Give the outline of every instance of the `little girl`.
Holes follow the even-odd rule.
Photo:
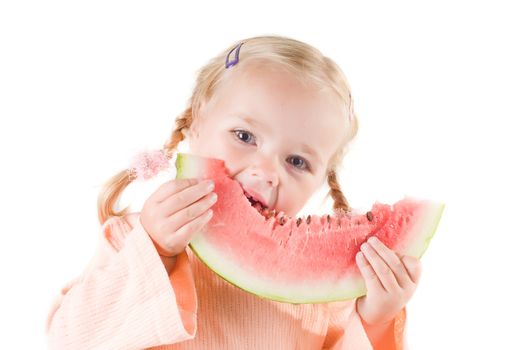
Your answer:
[[[113,207],[131,180],[148,178],[138,166],[122,171],[109,180],[99,195],[99,218],[102,225],[99,245],[93,260],[82,274],[63,288],[48,318],[47,331],[50,347],[60,349],[323,349],[404,349],[405,306],[415,290],[421,269],[418,259],[399,256],[375,239],[371,239],[361,247],[355,259],[367,285],[368,295],[350,301],[321,304],[288,304],[263,299],[235,287],[222,279],[201,263],[187,246],[193,235],[205,226],[214,214],[210,208],[215,203],[214,182],[193,180],[170,180],[162,185],[145,201],[140,213],[114,212]],[[161,152],[161,168],[175,156],[178,143],[186,137],[192,154],[223,159],[231,177],[240,183],[247,194],[261,202],[265,207],[294,216],[326,180],[336,208],[348,209],[348,204],[339,187],[336,172],[346,146],[358,130],[347,80],[337,65],[314,48],[300,41],[278,36],[265,36],[246,39],[212,59],[200,72],[188,107],[176,121],[172,135]]]

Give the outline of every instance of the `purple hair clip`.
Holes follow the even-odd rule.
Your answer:
[[[239,44],[229,52],[226,58],[226,67],[227,69],[232,66],[236,65],[239,61],[239,53],[241,46],[244,43],[241,43]],[[231,54],[236,48],[235,58],[234,60],[229,62],[229,57]]]

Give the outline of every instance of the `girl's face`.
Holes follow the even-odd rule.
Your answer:
[[[229,71],[229,76],[218,88],[212,100],[203,106],[199,117],[193,122],[188,135],[190,151],[198,155],[223,159],[230,175],[241,184],[247,195],[259,201],[266,207],[293,216],[300,210],[315,191],[325,180],[329,161],[343,141],[350,124],[335,93],[328,90],[318,91],[316,87],[302,85],[291,73],[268,66],[258,66],[253,64]]]

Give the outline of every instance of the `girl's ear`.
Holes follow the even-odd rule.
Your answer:
[[[198,141],[199,137],[199,134],[197,124],[198,124],[196,120],[194,120],[189,127],[181,131],[183,132],[184,138],[188,143],[191,149],[193,148],[194,143]]]
[[[188,128],[184,130],[184,134],[186,138],[195,138],[195,139],[199,138],[199,134],[197,126],[198,123],[195,119],[192,124]]]

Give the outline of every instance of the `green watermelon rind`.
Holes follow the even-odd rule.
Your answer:
[[[247,292],[276,301],[296,304],[311,303],[323,303],[349,300],[366,294],[366,289],[363,279],[355,277],[352,280],[354,285],[349,285],[350,279],[345,279],[341,286],[337,286],[333,283],[322,290],[322,282],[317,280],[316,285],[294,286],[287,285],[277,286],[276,282],[266,283],[252,276],[248,272],[233,264],[231,259],[212,247],[204,238],[203,233],[196,233],[188,245],[197,257],[220,277]],[[402,243],[396,250],[404,255],[409,255],[420,259],[427,249],[437,229],[444,207],[443,203],[431,201],[426,201],[427,205],[422,206],[426,213],[421,216],[422,218],[408,234],[408,240]],[[205,158],[198,157],[191,155],[179,154],[176,161],[177,179],[202,177]],[[283,290],[283,293],[277,294],[276,290]],[[317,296],[312,292],[317,290]]]
[[[204,235],[198,233],[193,238],[189,244],[190,248],[199,259],[223,279],[248,292],[268,299],[295,304],[312,303],[322,303],[336,301],[343,301],[366,294],[366,289],[364,283],[355,284],[355,288],[345,285],[338,287],[333,284],[328,286],[327,292],[321,292],[320,285],[298,286],[294,289],[290,286],[281,286],[290,293],[277,294],[272,292],[281,288],[274,281],[272,287],[264,283],[259,279],[252,276],[244,270],[233,264],[229,258],[221,255],[217,251],[207,244],[207,240],[203,239]],[[326,298],[313,298],[315,288]],[[347,283],[350,279],[342,281]]]
[[[202,168],[203,160],[202,160],[196,156],[191,156],[187,154],[181,154],[181,153],[177,155],[176,162],[176,179],[194,178],[202,175]]]
[[[423,256],[435,234],[444,210],[445,204],[440,202],[430,201],[426,201],[427,204],[424,206],[425,214],[423,214],[420,224],[414,225],[413,229],[408,233],[407,237],[414,237],[413,242],[407,243],[407,247],[401,247],[399,251],[406,255],[408,255],[419,259]],[[428,226],[428,229],[425,227]]]
[[[244,270],[231,263],[229,257],[223,256],[203,239],[203,235],[199,233],[194,236],[189,245],[193,252],[210,268],[227,281],[246,291],[272,300],[296,304],[309,303],[321,303],[343,301],[359,297],[366,294],[366,288],[361,278],[359,283],[355,278],[354,286],[347,286],[345,282],[341,286],[329,285],[323,289],[321,281],[317,281],[317,286],[313,285],[292,287],[288,286],[278,286],[274,284],[270,287],[258,279],[253,277]],[[429,202],[424,208],[427,212],[414,231],[420,228],[425,233],[420,235],[424,238],[418,240],[404,254],[419,258],[423,255],[436,231],[444,208],[444,204],[435,202]],[[288,293],[277,294],[272,292],[278,290],[287,290]],[[315,295],[314,290],[321,296]]]

